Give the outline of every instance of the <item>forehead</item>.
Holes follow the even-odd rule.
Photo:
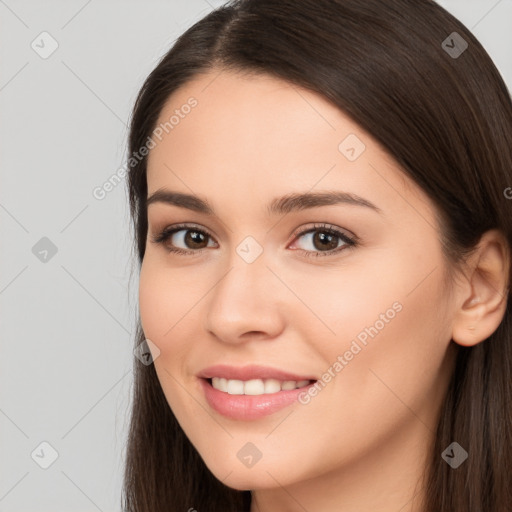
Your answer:
[[[401,172],[398,165],[373,137],[328,100],[313,92],[268,75],[250,75],[228,71],[212,70],[196,77],[176,91],[167,101],[161,113],[152,137],[155,143],[148,156],[148,194],[163,187],[207,197],[217,195],[220,204],[226,196],[232,201],[235,193],[239,195],[241,206],[249,198],[241,196],[250,192],[252,197],[275,196],[286,193],[320,189],[347,190],[367,198],[384,209],[399,210],[407,207],[407,202],[419,201],[429,208],[429,200],[415,184]]]
[[[174,93],[168,100],[159,117],[158,125],[166,129],[165,123],[171,120],[172,128],[167,123],[167,129],[163,136],[166,140],[160,149],[175,152],[191,152],[189,142],[194,141],[197,151],[186,160],[191,164],[194,156],[200,157],[216,148],[221,148],[224,152],[229,151],[230,162],[255,159],[261,167],[286,157],[290,161],[305,157],[304,142],[312,145],[315,132],[325,140],[326,148],[330,144],[332,150],[337,151],[336,138],[336,126],[342,116],[340,111],[316,94],[300,89],[292,84],[267,75],[246,75],[241,73],[213,71],[195,78]],[[319,160],[322,156],[317,154],[315,160]],[[189,103],[196,104],[189,109]],[[158,148],[152,155],[159,153]],[[328,133],[329,140],[324,138]]]

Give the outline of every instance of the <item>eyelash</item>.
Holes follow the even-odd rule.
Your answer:
[[[314,226],[293,234],[294,239],[303,236],[312,232],[318,231],[338,237],[346,244],[328,251],[308,251],[301,249],[295,249],[303,252],[307,257],[332,256],[346,249],[354,248],[358,245],[358,241],[357,237],[352,238],[328,224],[315,224]],[[158,234],[150,238],[153,243],[164,245],[167,240],[175,233],[184,230],[194,231],[202,234],[212,239],[214,238],[209,232],[192,224],[180,224],[165,228]],[[170,252],[182,255],[186,255],[197,254],[207,249],[194,249],[187,250],[176,247],[165,247]]]

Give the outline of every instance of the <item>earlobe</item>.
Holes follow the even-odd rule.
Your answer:
[[[453,328],[452,337],[453,341],[464,346],[472,346],[486,339],[488,336],[482,337],[482,329],[481,331],[482,319],[485,313],[484,307],[481,303],[480,298],[476,296],[472,296],[465,302],[456,316]]]
[[[505,237],[497,230],[490,230],[483,235],[478,245],[476,252],[472,255],[469,273],[467,277],[468,281],[459,295],[462,299],[462,304],[456,313],[454,319],[452,337],[453,341],[464,346],[473,346],[487,339],[500,325],[506,310],[508,294],[510,261],[510,251]]]

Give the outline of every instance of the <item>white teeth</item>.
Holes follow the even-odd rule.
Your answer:
[[[296,387],[297,382],[295,381],[284,381],[282,385],[282,390],[288,390],[295,389]]]
[[[264,393],[264,383],[262,380],[258,379],[255,379],[247,381],[244,384],[244,394],[249,395],[260,395]]]
[[[278,392],[281,390],[281,382],[275,379],[268,379],[264,381],[264,393],[267,394]]]
[[[230,394],[235,394],[237,395],[244,394],[244,382],[240,380],[228,380],[227,383],[227,393]]]
[[[227,379],[223,378],[213,377],[212,382],[213,387],[221,391],[226,392],[227,392]]]
[[[227,379],[225,378],[219,378],[219,389],[225,392],[227,392]]]
[[[282,390],[291,390],[309,385],[310,380],[292,381],[281,381],[274,379],[253,379],[246,381],[213,377],[212,380],[212,385],[215,389],[235,395],[255,395],[270,394],[278,392]]]

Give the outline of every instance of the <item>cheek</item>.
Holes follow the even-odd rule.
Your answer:
[[[160,355],[155,361],[155,368],[161,373],[164,366],[174,375],[177,371],[182,372],[184,368],[184,362],[191,349],[191,339],[197,338],[199,324],[197,315],[200,310],[200,301],[208,289],[208,282],[204,280],[200,274],[189,269],[171,269],[163,263],[154,255],[148,255],[141,268],[139,283],[139,300],[140,320],[145,337],[153,342],[160,349]]]
[[[192,306],[195,296],[190,286],[185,287],[185,283],[180,281],[176,273],[164,268],[150,256],[142,262],[139,283],[139,300],[140,320],[145,337],[153,342],[158,348],[160,352],[154,363],[159,382],[169,405],[178,417],[195,417],[194,402],[182,396],[180,383],[182,380],[187,352],[190,348],[190,336],[183,333],[183,327],[186,322],[185,316]],[[190,300],[186,299],[189,294]]]
[[[167,300],[163,292],[161,281],[158,279],[158,275],[155,271],[150,262],[145,257],[141,269],[139,283],[139,306],[141,323],[145,336],[153,341],[157,340],[164,328],[163,318],[161,313],[165,308],[162,300]]]
[[[294,292],[299,300],[287,293],[287,302],[280,305],[290,311],[289,322],[291,326],[300,328],[305,342],[313,345],[326,362],[334,362],[337,356],[350,349],[352,340],[358,337],[363,347],[365,339],[371,339],[368,329],[379,332],[378,337],[382,339],[382,335],[402,315],[403,303],[409,300],[408,295],[419,272],[413,263],[403,261],[394,268],[389,264],[398,258],[392,249],[375,250],[370,255],[356,252],[336,267],[312,269],[306,272],[295,269],[281,269],[279,274]]]
[[[150,339],[159,347],[161,351],[165,349],[164,341],[172,337],[174,327],[187,310],[184,306],[186,305],[186,288],[172,277],[173,273],[164,270],[149,257],[143,261],[140,274],[139,285],[139,306],[141,323],[145,336]]]
[[[387,265],[369,267],[372,271],[346,281],[345,291],[330,295],[337,301],[337,307],[330,308],[327,300],[323,304],[331,314],[323,318],[336,331],[336,336],[324,336],[322,346],[317,343],[317,349],[322,352],[322,359],[328,362],[322,375],[325,385],[298,413],[296,420],[305,426],[310,417],[322,417],[323,430],[336,432],[339,440],[332,443],[329,447],[315,445],[303,455],[305,459],[318,457],[316,450],[323,450],[323,463],[335,467],[342,459],[347,461],[385,445],[385,440],[415,424],[423,434],[426,425],[434,428],[435,418],[449,373],[444,372],[443,363],[448,342],[442,325],[444,291],[442,286],[440,267],[422,282],[436,264],[430,262],[420,269],[414,261],[391,268]],[[339,355],[344,359],[340,364]],[[329,367],[334,377],[328,373]]]
[[[427,404],[442,386],[442,365],[448,345],[445,296],[441,275],[442,262],[433,255],[429,260],[406,256],[381,254],[372,264],[365,265],[366,272],[353,272],[346,284],[346,291],[338,294],[337,319],[334,307],[330,320],[336,332],[335,342],[330,343],[325,353],[332,366],[342,356],[342,370],[338,364],[334,371],[339,377],[333,379],[332,392],[342,400],[345,410],[361,410],[361,404],[365,404],[365,412],[361,417],[361,427],[372,424],[372,417],[388,418],[390,425],[396,419],[410,415],[408,407],[417,412],[429,416],[436,401]]]
[[[346,266],[326,272],[318,272],[315,278],[304,278],[300,287],[295,288],[314,313],[322,320],[323,326],[310,315],[319,335],[315,337],[312,329],[308,333],[310,340],[322,340],[315,345],[328,365],[325,370],[345,354],[348,363],[341,371],[350,382],[346,385],[360,389],[362,384],[372,387],[385,387],[369,369],[380,368],[389,381],[402,388],[406,385],[414,386],[422,374],[434,371],[441,361],[446,347],[446,308],[442,278],[443,259],[439,248],[434,238],[425,252],[425,243],[430,243],[428,238],[427,242],[411,241],[410,245],[398,241],[385,247],[364,254],[362,250],[346,260]]]

